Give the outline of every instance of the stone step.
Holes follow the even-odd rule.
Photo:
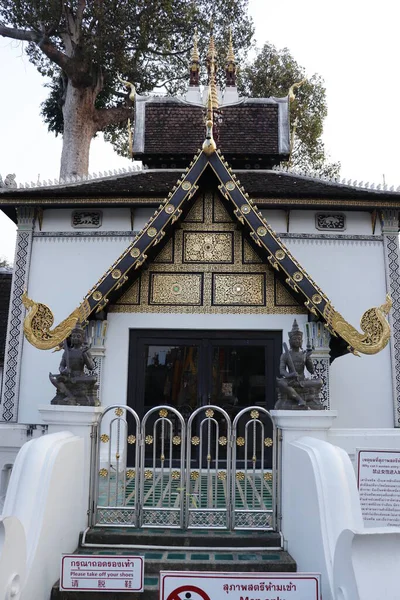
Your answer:
[[[204,529],[194,530],[152,529],[138,529],[118,527],[96,527],[88,530],[85,536],[85,543],[100,545],[106,544],[114,546],[125,545],[132,545],[140,549],[144,548],[165,549],[177,547],[214,549],[221,548],[262,548],[266,549],[273,548],[281,548],[281,537],[279,533],[271,531],[240,531],[208,530]]]
[[[125,549],[83,548],[78,548],[76,554],[87,554],[142,555],[145,559],[144,593],[129,593],[130,600],[159,600],[159,571],[202,571],[235,572],[296,572],[296,563],[288,553],[278,548],[274,550],[259,550],[250,552],[238,551],[234,545],[223,552],[212,550],[197,552],[178,547],[174,550],[156,551],[146,550],[139,552]],[[126,592],[98,592],[60,591],[58,581],[52,589],[51,600],[127,600]]]

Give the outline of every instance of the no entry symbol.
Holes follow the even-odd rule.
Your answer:
[[[210,600],[210,598],[201,588],[194,586],[188,585],[184,585],[172,591],[167,598],[167,600]]]

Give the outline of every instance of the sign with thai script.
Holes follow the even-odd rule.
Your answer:
[[[212,572],[189,572],[161,571],[160,576],[160,600],[321,600],[320,574],[296,573],[234,573]]]
[[[140,556],[92,555],[63,555],[61,563],[60,590],[89,591],[101,591],[108,592],[113,591],[143,592],[144,570],[144,558]]]
[[[358,483],[362,515],[366,527],[383,526],[400,526],[400,451],[392,450],[371,450],[357,449]]]

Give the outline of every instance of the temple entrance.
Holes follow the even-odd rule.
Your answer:
[[[268,411],[275,403],[275,381],[282,338],[279,332],[205,331],[168,331],[140,330],[131,332],[128,395],[128,406],[108,407],[98,425],[94,485],[94,524],[121,524],[138,527],[241,529],[273,529],[275,525],[277,480],[276,475],[276,433]]]
[[[163,404],[173,407],[187,420],[196,408],[212,404],[223,408],[232,419],[245,407],[255,405],[270,410],[275,404],[275,378],[278,371],[279,357],[281,350],[281,332],[206,331],[132,330],[130,334],[130,347],[128,393],[128,404],[141,416],[153,407]]]

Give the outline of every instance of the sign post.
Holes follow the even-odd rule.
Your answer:
[[[160,571],[160,600],[320,600],[321,590],[319,574],[307,573],[241,573]]]
[[[75,554],[71,555],[63,555],[61,563],[60,590],[91,591],[101,591],[108,592],[113,591],[142,592],[144,583],[144,558],[140,556],[92,555],[84,555]]]
[[[363,519],[366,527],[383,526],[400,526],[400,451],[394,450],[371,450],[357,449],[358,486]]]

